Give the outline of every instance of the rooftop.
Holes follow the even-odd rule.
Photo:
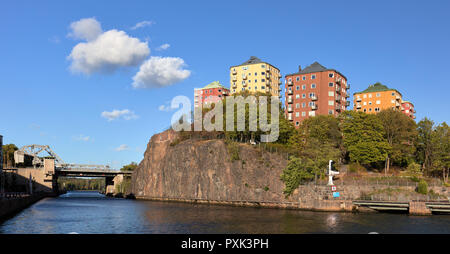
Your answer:
[[[314,73],[319,72],[330,71],[334,71],[338,73],[346,79],[347,79],[343,74],[334,69],[329,69],[325,67],[316,61],[312,64],[308,66],[302,70],[298,72],[290,74],[287,74],[286,76],[302,74]]]
[[[373,92],[390,91],[395,91],[399,93],[401,96],[401,93],[395,89],[389,88],[388,87],[384,85],[379,82],[378,82],[374,84],[369,86],[369,87],[361,92],[357,92],[353,94],[369,93]]]
[[[278,70],[280,70],[271,64],[263,61],[257,57],[255,56],[251,56],[250,59],[239,65],[233,66],[230,67],[235,67],[240,66],[256,64],[260,63],[264,63],[270,65]]]
[[[228,89],[222,85],[222,83],[221,85],[219,81],[215,81],[202,88],[203,89],[221,88]]]

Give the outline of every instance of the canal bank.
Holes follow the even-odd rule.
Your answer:
[[[46,197],[56,197],[56,194],[46,193],[37,193],[39,194],[27,195],[18,195],[0,199],[0,222],[11,217],[35,203]]]

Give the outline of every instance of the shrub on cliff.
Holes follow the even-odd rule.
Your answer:
[[[422,179],[419,182],[417,189],[417,191],[418,193],[426,195],[428,192],[428,185],[426,181]]]
[[[311,181],[314,177],[317,170],[317,166],[314,161],[308,158],[300,158],[292,156],[289,161],[287,167],[283,171],[281,176],[281,180],[285,183],[285,188],[283,192],[287,197],[291,195],[295,189],[297,189],[300,184]]]
[[[233,163],[233,161],[240,160],[239,153],[239,147],[238,143],[234,142],[235,141],[229,140],[227,139],[225,142],[227,146],[228,154],[230,155],[230,159]]]

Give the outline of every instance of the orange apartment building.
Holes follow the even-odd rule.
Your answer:
[[[388,87],[379,83],[371,85],[368,88],[361,92],[354,93],[354,111],[361,111],[370,114],[375,114],[385,109],[391,108],[395,110],[399,110],[411,117],[413,119],[415,119],[414,113],[415,113],[414,107],[412,103],[407,101],[403,101],[401,93],[395,89],[388,88]]]
[[[337,70],[332,69],[328,69],[317,62],[314,63],[302,70],[300,66],[298,73],[289,74],[285,76],[285,113],[288,120],[294,123],[297,128],[303,120],[316,115],[332,115],[337,116],[349,106],[349,92],[350,86],[347,82],[347,78]]]

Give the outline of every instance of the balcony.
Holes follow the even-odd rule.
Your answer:
[[[337,95],[335,99],[337,102],[341,101],[341,96],[339,95],[338,96]]]
[[[293,103],[292,98],[293,97],[289,97],[287,101],[288,101],[289,104]]]
[[[281,73],[279,73],[278,76],[279,79],[283,78],[282,77]]]
[[[237,81],[237,77],[235,76],[233,76],[232,80],[235,81]]]
[[[362,100],[362,99],[358,97],[356,100],[357,102],[361,102]]]
[[[318,99],[316,95],[312,96],[311,97],[312,102],[313,101],[317,101]]]
[[[271,77],[270,73],[266,73],[265,77],[268,79]]]
[[[341,111],[341,106],[340,105],[336,105],[335,108],[336,111]]]
[[[289,89],[287,90],[289,91],[287,91],[289,95],[292,95],[293,94],[293,90]]]
[[[345,97],[347,99],[351,96],[348,94],[346,94]]]
[[[237,73],[236,70],[233,70],[232,73],[234,75],[238,74]]]
[[[233,83],[232,87],[234,88],[238,88],[237,87],[236,83]]]
[[[270,70],[270,66],[266,65],[266,69],[265,67],[266,72],[269,72]]]
[[[292,80],[288,80],[287,84],[289,85],[287,86],[292,86],[293,84]]]
[[[350,89],[350,84],[347,83],[346,85],[346,89]]]
[[[395,104],[396,107],[400,107],[402,105],[400,103],[396,101]]]
[[[317,110],[317,105],[315,104],[311,106],[312,111],[313,110]]]
[[[336,92],[340,93],[341,91],[341,90],[340,86],[336,86],[335,91],[336,89]]]
[[[242,75],[242,79],[245,80],[247,79],[247,75]]]
[[[398,95],[396,95],[396,100],[400,100],[402,98]]]
[[[278,90],[281,94],[282,91],[282,87],[279,87]]]
[[[292,107],[288,107],[288,112],[293,112],[293,108]]]
[[[337,84],[341,84],[341,78],[336,77],[335,83],[336,82]]]
[[[242,86],[245,87],[247,86],[247,83],[243,83]]]
[[[356,107],[357,109],[361,109],[361,105],[359,104],[357,104]]]

